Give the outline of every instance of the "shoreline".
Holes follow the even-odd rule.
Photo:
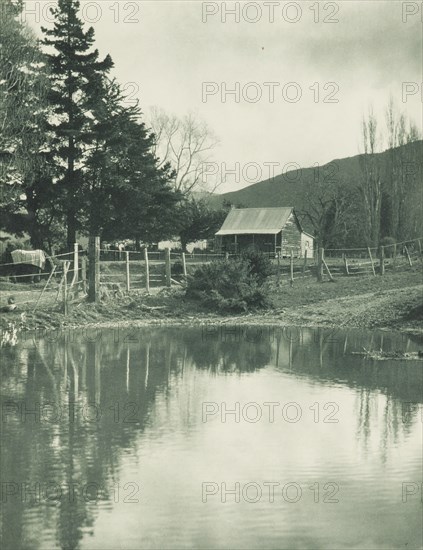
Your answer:
[[[4,332],[11,323],[20,331],[96,328],[131,327],[136,328],[165,326],[238,325],[344,329],[357,329],[391,331],[409,335],[423,340],[423,286],[420,273],[416,272],[405,279],[398,274],[383,279],[371,278],[364,280],[339,280],[335,283],[302,283],[291,289],[285,287],[275,288],[275,305],[270,309],[238,314],[224,314],[206,310],[197,302],[187,299],[183,288],[159,289],[151,294],[142,292],[110,298],[97,304],[79,300],[70,305],[69,313],[66,317],[58,306],[41,308],[33,313],[18,306],[16,311],[1,314],[1,327]],[[3,300],[7,299],[8,290],[2,292]]]
[[[328,312],[326,317],[319,316],[318,320],[305,317],[299,310],[289,309],[284,311],[247,313],[242,315],[224,315],[207,312],[201,314],[176,316],[168,315],[161,315],[145,317],[117,318],[113,320],[100,317],[96,319],[83,319],[73,320],[69,319],[62,314],[56,314],[60,318],[59,323],[55,321],[47,324],[43,320],[33,318],[28,322],[18,328],[18,334],[41,331],[50,332],[69,330],[76,331],[83,329],[98,328],[96,329],[130,328],[187,327],[192,328],[206,325],[213,326],[227,325],[278,327],[285,328],[294,327],[298,328],[350,330],[367,330],[395,332],[419,338],[423,342],[423,326],[416,326],[415,322],[407,323],[398,319],[385,323],[364,322],[361,318],[359,323],[356,318],[351,322],[337,323]],[[15,320],[11,318],[7,322],[20,321],[19,316],[15,316]],[[2,323],[2,331],[7,330],[7,326]]]

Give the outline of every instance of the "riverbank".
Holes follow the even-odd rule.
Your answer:
[[[68,315],[64,315],[59,304],[47,306],[32,313],[30,308],[24,305],[27,291],[11,292],[10,287],[1,291],[1,306],[6,304],[8,296],[14,295],[17,306],[16,311],[1,314],[1,328],[7,328],[10,322],[22,330],[43,329],[52,330],[64,327],[105,326],[120,324],[129,324],[133,326],[162,325],[195,325],[203,323],[250,324],[321,327],[387,329],[423,336],[423,287],[420,269],[414,271],[388,274],[383,277],[345,277],[337,279],[335,283],[327,282],[319,283],[313,279],[297,280],[292,288],[285,284],[279,287],[273,282],[274,307],[268,310],[236,315],[224,315],[204,310],[196,301],[186,299],[184,289],[180,287],[153,291],[150,295],[142,292],[105,299],[100,304],[92,304],[81,300],[70,304]]]

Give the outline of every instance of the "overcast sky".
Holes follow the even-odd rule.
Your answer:
[[[422,18],[420,2],[373,1],[313,2],[240,2],[162,1],[140,2],[103,0],[99,2],[82,2],[84,18],[95,27],[97,45],[102,55],[110,52],[115,64],[114,75],[139,100],[144,112],[153,104],[179,116],[191,111],[208,123],[221,141],[214,155],[220,171],[223,161],[230,171],[239,163],[240,177],[229,174],[219,191],[234,190],[268,177],[270,168],[267,163],[280,163],[274,167],[275,175],[292,162],[303,167],[357,154],[360,150],[360,120],[371,101],[383,124],[383,110],[391,93],[416,124],[422,127]],[[27,2],[27,21],[36,28],[45,23],[46,2]],[[240,98],[228,93],[225,100],[224,89],[234,90],[239,82]],[[402,98],[404,82],[416,83],[408,85],[409,96]],[[36,5],[40,13],[40,21],[30,11]],[[238,9],[239,21],[228,12]],[[257,163],[257,170],[247,163]]]

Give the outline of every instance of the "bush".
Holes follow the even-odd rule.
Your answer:
[[[187,289],[187,296],[200,300],[208,307],[224,312],[244,312],[249,310],[268,307],[271,303],[267,287],[264,283],[265,278],[264,273],[258,274],[253,271],[252,263],[247,258],[243,257],[238,259],[225,260],[213,262],[199,267],[189,279]]]
[[[252,250],[243,252],[241,257],[249,266],[250,273],[256,276],[259,284],[262,284],[273,272],[273,266],[271,261],[269,257],[257,251]]]

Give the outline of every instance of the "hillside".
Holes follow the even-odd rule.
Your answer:
[[[356,156],[340,159],[336,159],[319,168],[309,167],[297,172],[293,171],[253,184],[234,192],[210,196],[210,201],[213,206],[218,207],[225,201],[235,205],[247,207],[293,206],[300,212],[304,206],[305,188],[318,183],[323,183],[332,181],[337,182],[344,186],[355,186],[360,178],[360,159],[363,155]],[[423,141],[419,141],[402,146],[403,159],[423,159]],[[382,180],[387,179],[387,175],[391,150],[376,154],[380,161]],[[413,167],[421,172],[422,166],[420,160],[417,168]]]

